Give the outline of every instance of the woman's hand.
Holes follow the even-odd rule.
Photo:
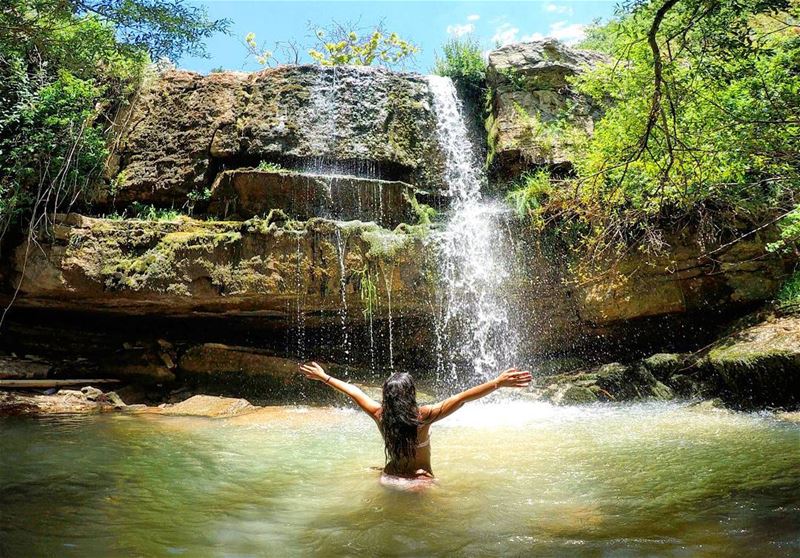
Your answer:
[[[330,375],[326,373],[322,367],[317,363],[312,361],[310,364],[301,364],[300,369],[304,374],[307,379],[318,381],[322,381],[327,383],[330,379]]]
[[[530,384],[532,377],[530,371],[521,371],[516,368],[511,368],[502,372],[495,380],[495,385],[498,387],[517,387],[519,388],[526,387]]]

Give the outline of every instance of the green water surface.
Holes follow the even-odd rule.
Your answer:
[[[375,466],[382,465],[382,443],[372,420],[349,409],[282,407],[231,419],[124,415],[0,420],[0,556],[199,556],[203,557],[300,556],[786,556],[800,556],[800,426],[764,415],[701,411],[677,403],[558,408],[538,403],[499,400],[470,406],[432,428],[433,463],[440,485],[424,494],[397,493],[380,487]]]

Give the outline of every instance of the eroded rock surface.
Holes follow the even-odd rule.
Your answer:
[[[166,206],[184,204],[187,194],[210,186],[219,170],[257,164],[262,160],[277,161],[294,170],[335,169],[340,173],[408,181],[425,188],[440,187],[440,162],[427,82],[420,75],[391,72],[381,68],[300,66],[287,65],[251,73],[222,72],[205,75],[175,69],[150,78],[117,125],[118,137],[108,175],[113,190],[105,202],[127,203],[135,201]]]
[[[721,244],[702,246],[691,232],[666,239],[670,248],[660,256],[644,255],[634,252],[620,261],[597,266],[590,280],[580,276],[581,263],[561,252],[556,255],[532,241],[523,253],[525,257],[516,273],[517,278],[514,296],[517,307],[526,308],[530,328],[522,333],[525,346],[559,352],[559,347],[576,350],[583,346],[592,346],[594,351],[601,350],[604,340],[615,346],[633,348],[644,342],[652,342],[652,350],[675,350],[668,346],[658,347],[658,343],[713,334],[726,317],[741,315],[760,303],[770,300],[779,290],[792,268],[792,262],[766,250],[766,245],[775,239],[775,229],[766,229],[717,251]]]
[[[415,189],[407,183],[340,175],[327,175],[280,170],[266,171],[255,169],[241,169],[221,172],[215,181],[211,191],[210,213],[226,219],[234,217],[247,219],[255,216],[268,214],[271,209],[280,209],[293,219],[305,220],[315,217],[321,217],[339,220],[373,221],[384,227],[393,228],[402,223],[416,222],[412,201],[415,195]]]
[[[235,416],[245,414],[256,410],[257,408],[244,399],[238,398],[221,397],[206,395],[195,395],[177,404],[164,406],[161,410],[161,414],[170,415],[203,416],[203,417],[218,418]]]

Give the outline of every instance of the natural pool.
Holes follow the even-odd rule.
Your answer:
[[[0,556],[217,556],[398,555],[725,556],[800,556],[800,427],[766,415],[703,411],[681,404],[642,404],[626,406],[557,407],[515,399],[472,404],[432,429],[434,467],[441,485],[423,495],[391,492],[378,485],[375,467],[382,464],[382,443],[371,419],[354,411],[328,408],[275,407],[245,416],[221,420],[122,414],[40,419],[3,419],[0,424]]]

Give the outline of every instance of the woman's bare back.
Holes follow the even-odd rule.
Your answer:
[[[430,423],[425,422],[422,411],[420,414],[420,419],[423,424],[418,428],[417,435],[417,443],[413,459],[398,463],[394,461],[390,461],[384,468],[384,473],[393,476],[411,478],[424,477],[433,478],[433,474],[431,464]],[[380,423],[378,422],[379,431],[380,429]]]

